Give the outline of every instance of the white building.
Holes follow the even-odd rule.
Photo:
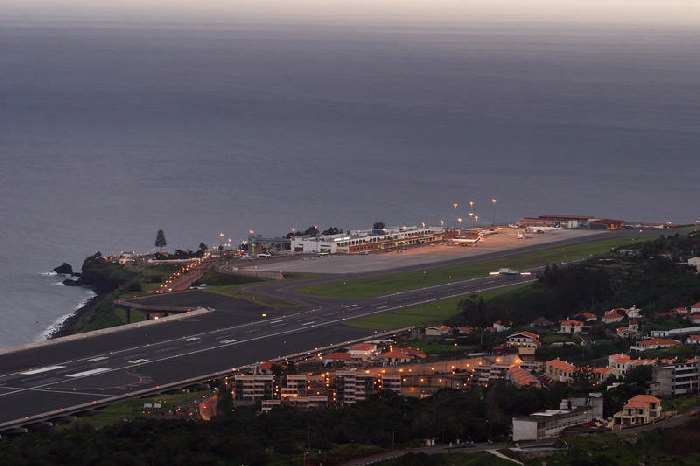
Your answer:
[[[698,272],[700,273],[700,257],[693,257],[688,260],[688,265],[691,266],[695,267]]]
[[[291,248],[293,252],[300,254],[326,253],[331,254],[350,254],[365,253],[375,251],[379,252],[398,249],[443,241],[445,232],[444,228],[440,227],[416,226],[403,226],[380,229],[358,230],[351,230],[349,234],[343,234],[312,237],[294,237],[291,241]]]
[[[603,416],[603,399],[601,393],[590,393],[587,398],[572,398],[561,400],[560,409],[537,412],[525,417],[514,417],[512,421],[513,441],[538,440],[557,437],[565,429],[585,424]]]

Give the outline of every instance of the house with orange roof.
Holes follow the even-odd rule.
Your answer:
[[[649,338],[638,341],[634,346],[630,347],[630,350],[641,352],[652,350],[669,348],[682,345],[681,341],[665,338]]]
[[[618,376],[618,377],[626,375],[627,372],[633,368],[643,365],[654,365],[657,361],[642,359],[634,359],[626,354],[618,354],[609,354],[608,361],[608,366],[611,370],[612,375]]]
[[[528,371],[519,366],[514,366],[508,369],[507,381],[508,380],[518,387],[530,387],[541,388],[542,385],[538,378],[533,375]]]
[[[687,344],[696,345],[700,344],[700,334],[694,334],[696,335],[691,335],[687,337],[686,342]]]
[[[536,333],[528,331],[521,331],[509,335],[506,340],[506,346],[517,349],[519,355],[534,355],[536,351],[540,346],[540,336]]]
[[[697,302],[691,306],[690,311],[692,313],[700,313],[700,302]]]
[[[560,321],[560,328],[559,333],[568,334],[577,334],[582,332],[584,324],[584,322],[577,320],[568,319]]]
[[[353,345],[348,348],[348,352],[352,358],[365,360],[370,358],[377,353],[377,345],[372,343],[358,343]]]
[[[429,337],[441,337],[448,336],[452,334],[452,328],[445,325],[439,326],[431,326],[425,328],[425,335]]]
[[[700,325],[700,313],[693,313],[687,315],[686,318],[692,325]]]
[[[623,320],[627,315],[624,309],[617,308],[609,311],[605,312],[601,320],[603,323],[607,324],[619,322]]]
[[[580,320],[586,322],[597,321],[598,318],[597,315],[591,312],[581,312],[573,316],[576,320]]]
[[[595,367],[597,368],[592,368],[592,372],[595,383],[601,383],[605,381],[609,377],[612,375],[612,369],[608,367]]]
[[[558,358],[556,359],[545,362],[545,375],[553,381],[560,382],[571,382],[573,373],[577,370],[576,366],[566,361],[561,360]]]
[[[458,326],[456,328],[458,335],[464,336],[466,335],[470,335],[474,333],[475,329],[473,326]]]
[[[629,399],[621,411],[615,414],[613,420],[613,429],[620,430],[625,428],[649,424],[658,421],[662,416],[662,408],[660,399],[651,395],[638,395]]]
[[[334,352],[322,356],[322,364],[325,366],[342,366],[346,364],[351,362],[354,358],[347,352]]]
[[[423,359],[427,358],[427,355],[421,351],[412,348],[394,347],[390,351],[380,354],[379,357],[385,366],[392,366],[411,362],[417,359]]]
[[[689,311],[688,307],[683,306],[679,306],[672,309],[671,312],[675,315],[686,315],[690,312]]]

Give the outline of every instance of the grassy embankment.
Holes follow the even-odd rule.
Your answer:
[[[161,403],[162,407],[158,412],[166,412],[177,407],[194,409],[194,403],[208,396],[210,392],[206,390],[200,391],[193,391],[170,394],[157,395],[152,397],[127,399],[107,406],[100,410],[95,411],[89,416],[73,418],[70,423],[62,426],[63,429],[79,425],[88,425],[97,429],[116,424],[125,420],[131,420],[147,416],[144,413],[144,403]]]
[[[377,330],[388,330],[410,326],[423,326],[440,323],[450,319],[459,313],[458,304],[463,297],[455,297],[429,303],[417,305],[394,311],[390,311],[352,320],[346,322],[347,325],[358,328]],[[528,285],[518,284],[494,289],[479,293],[485,301],[509,293],[514,293]]]
[[[401,272],[391,272],[379,277],[353,279],[344,281],[342,280],[301,288],[299,292],[324,298],[343,299],[371,298],[399,291],[414,289],[456,281],[487,276],[490,271],[505,267],[522,270],[546,264],[568,262],[606,253],[615,248],[626,246],[649,239],[641,240],[629,237],[618,237],[614,238],[596,239],[582,243],[554,246],[548,248],[516,253],[506,257],[495,259],[475,259],[464,264],[432,267],[427,266],[424,270]]]
[[[405,465],[418,466],[512,466],[516,463],[500,458],[490,453],[484,452],[477,452],[473,453],[449,453],[429,455],[427,454],[409,454],[399,458],[380,462],[376,466],[401,466]]]
[[[293,308],[294,304],[267,296],[257,295],[248,291],[243,287],[246,285],[266,281],[255,277],[211,271],[205,274],[199,282],[207,285],[206,291],[230,297],[236,299],[240,299],[252,302],[259,305],[279,309],[286,309]]]

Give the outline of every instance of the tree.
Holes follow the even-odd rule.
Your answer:
[[[219,388],[218,392],[217,407],[216,405],[217,416],[219,419],[223,419],[230,418],[233,413],[233,400],[231,391],[230,387],[226,383],[222,383]]]
[[[373,229],[376,230],[384,230],[386,227],[385,223],[380,221],[379,222],[375,222],[373,225]]]
[[[156,236],[155,245],[158,248],[163,248],[167,246],[167,241],[165,237],[164,233],[162,229],[159,229]]]
[[[336,227],[330,227],[322,232],[323,235],[325,236],[329,236],[333,235],[342,234],[343,232],[343,230]]]

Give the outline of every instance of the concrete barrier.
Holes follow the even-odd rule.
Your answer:
[[[153,320],[146,320],[130,324],[106,328],[98,330],[70,335],[63,337],[12,347],[4,348],[0,348],[0,355],[53,345],[61,343],[95,337],[102,335],[114,333],[136,328],[144,327],[193,317],[215,311],[214,309],[206,308],[199,308],[190,312],[177,314]]]

